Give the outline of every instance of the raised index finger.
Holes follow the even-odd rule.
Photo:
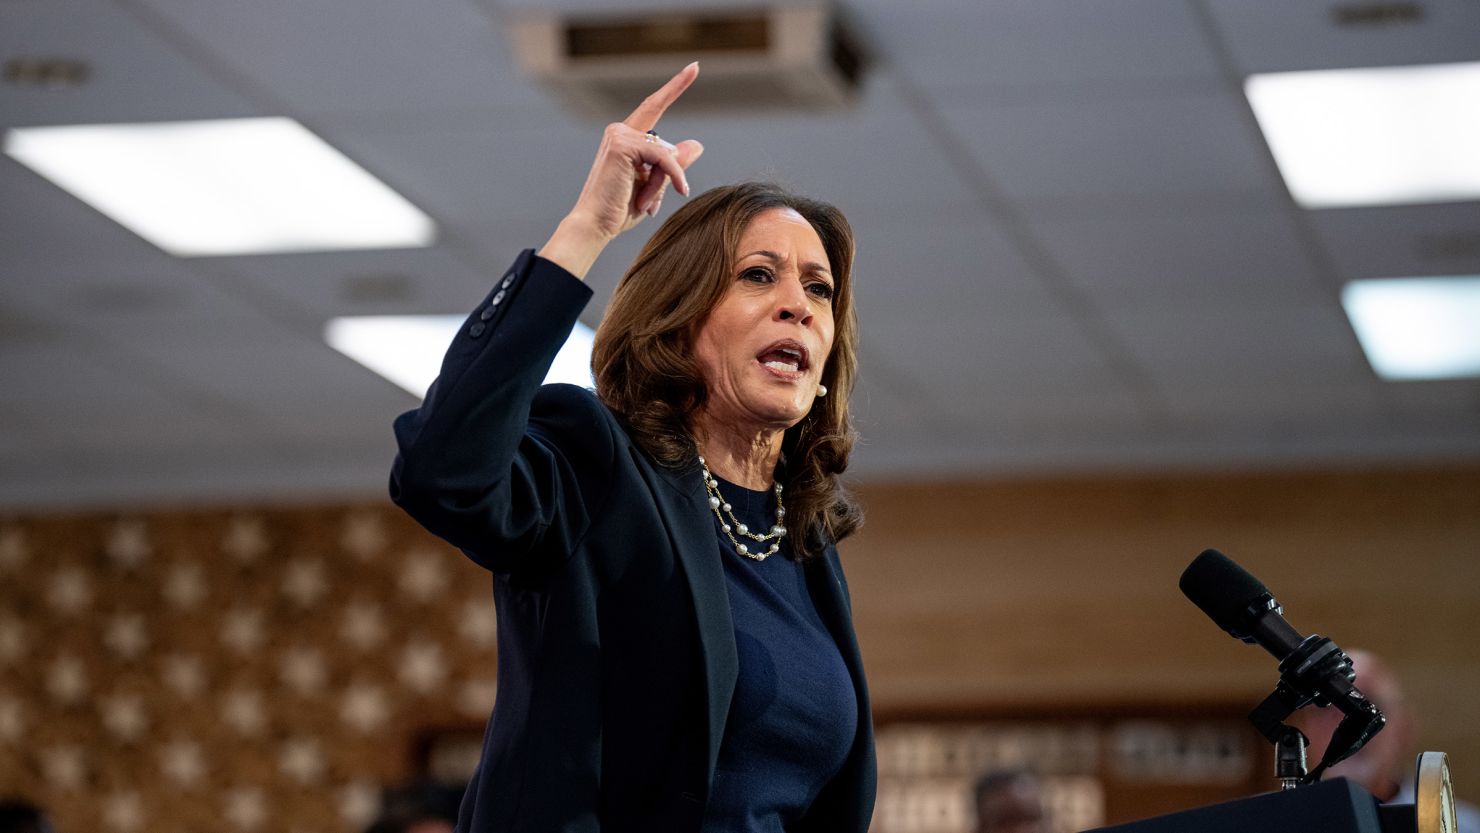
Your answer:
[[[649,96],[622,123],[636,130],[645,132],[654,128],[658,121],[666,110],[692,83],[699,73],[698,62],[694,62],[685,67],[662,87]]]

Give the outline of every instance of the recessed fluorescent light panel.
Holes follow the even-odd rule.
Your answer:
[[[1246,79],[1245,92],[1293,199],[1306,208],[1321,208],[1466,201],[1480,197],[1480,62],[1416,66],[1255,74]]]
[[[360,316],[334,318],[326,324],[324,336],[330,346],[416,396],[424,397],[428,387],[437,376],[445,353],[467,318],[463,315],[412,315],[408,316]],[[595,332],[578,322],[559,352],[544,382],[548,384],[562,382],[589,388],[594,386],[590,365]]]
[[[428,246],[435,238],[435,225],[425,213],[295,121],[284,117],[202,121],[14,128],[4,134],[4,152],[168,253],[183,257]]]
[[[1390,380],[1454,379],[1480,377],[1480,276],[1362,280],[1349,282],[1342,291],[1342,303],[1371,365],[1380,377]]]

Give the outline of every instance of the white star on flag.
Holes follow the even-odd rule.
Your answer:
[[[10,744],[17,744],[25,734],[25,719],[23,706],[20,700],[5,694],[0,694],[0,740]]]
[[[338,800],[339,817],[347,829],[360,830],[368,826],[381,812],[381,793],[373,784],[362,782],[353,782],[345,786],[339,791]]]
[[[48,672],[46,686],[55,701],[65,706],[79,703],[88,691],[88,682],[85,667],[81,661],[68,655],[60,655],[52,664]]]
[[[29,558],[29,552],[23,531],[17,527],[8,527],[0,531],[0,571],[7,572],[17,572],[23,567]]]
[[[75,566],[59,569],[50,580],[47,595],[49,603],[58,612],[64,614],[78,614],[91,603],[93,596],[89,578],[85,571]]]
[[[105,548],[108,557],[125,570],[136,570],[152,552],[146,528],[142,521],[119,521],[110,530]]]
[[[104,797],[102,815],[105,826],[120,833],[131,833],[143,825],[143,812],[139,794],[131,791],[116,791]]]
[[[260,647],[265,638],[261,612],[254,609],[236,609],[224,614],[221,632],[221,641],[237,653],[244,655],[252,653]]]
[[[400,573],[398,584],[401,591],[404,595],[418,602],[424,603],[431,602],[446,592],[449,582],[449,578],[444,558],[433,552],[420,550],[410,554]]]
[[[17,662],[28,653],[29,647],[24,626],[20,621],[12,616],[0,617],[0,663],[11,664]]]
[[[253,517],[239,517],[231,519],[221,544],[221,549],[239,563],[244,565],[253,563],[269,549],[269,542],[261,520]]]
[[[82,786],[86,772],[86,765],[82,749],[76,746],[58,745],[41,750],[38,754],[44,779],[57,788],[64,790],[75,790]]]
[[[284,684],[302,696],[321,690],[327,681],[327,670],[320,654],[316,649],[299,647],[285,651],[282,658],[280,670],[280,677]]]
[[[423,694],[431,694],[447,676],[447,669],[440,644],[427,640],[411,642],[404,649],[399,667],[399,677],[403,684],[414,691]]]
[[[160,752],[160,771],[175,784],[181,787],[193,787],[200,784],[206,773],[206,766],[199,744],[189,739],[178,739],[166,745]]]
[[[252,689],[239,689],[228,693],[224,698],[223,709],[223,720],[240,734],[249,736],[259,734],[264,727],[266,721],[260,691]]]
[[[345,689],[341,702],[340,715],[342,721],[364,734],[371,734],[382,726],[389,717],[390,710],[385,696],[379,688],[371,685],[352,684]]]
[[[120,614],[110,619],[104,639],[105,643],[118,657],[127,660],[133,660],[138,658],[148,646],[149,640],[146,630],[144,618],[137,614]]]
[[[496,680],[489,678],[478,678],[466,681],[459,693],[458,700],[458,707],[462,713],[470,717],[487,717],[492,710],[497,692]]]
[[[299,606],[305,608],[311,607],[323,597],[329,588],[325,573],[324,565],[321,561],[296,559],[287,564],[282,585],[282,589],[285,595]]]
[[[324,769],[324,761],[316,741],[311,738],[294,738],[284,743],[279,758],[279,770],[286,776],[302,785],[307,785],[318,781]]]
[[[380,644],[385,638],[385,627],[381,611],[373,603],[357,602],[351,604],[344,609],[340,632],[342,639],[361,651],[366,651]]]
[[[490,599],[470,599],[462,605],[461,614],[458,627],[461,635],[468,644],[483,648],[492,647],[497,641],[497,615]]]
[[[368,512],[359,512],[346,516],[340,538],[341,547],[362,561],[367,561],[383,549],[385,545],[385,535],[378,515]]]
[[[103,699],[99,707],[104,725],[115,737],[124,742],[131,743],[137,741],[149,726],[142,699],[135,694],[119,694]]]
[[[206,676],[201,661],[196,656],[176,654],[163,659],[163,677],[165,684],[183,698],[193,698],[203,691],[207,683]]]
[[[195,609],[206,596],[208,591],[202,567],[193,561],[174,565],[165,579],[162,590],[164,597],[175,609],[184,611]]]
[[[236,828],[243,831],[250,831],[261,827],[267,817],[266,804],[261,790],[253,788],[235,788],[228,791],[225,798],[224,816]]]

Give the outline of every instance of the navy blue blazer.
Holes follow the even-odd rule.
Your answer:
[[[481,762],[464,798],[459,833],[582,831],[700,831],[737,673],[737,656],[719,545],[697,465],[678,471],[658,465],[633,442],[618,419],[587,390],[569,385],[540,386],[544,376],[592,292],[566,271],[526,250],[464,324],[423,404],[394,421],[399,451],[391,474],[390,497],[416,520],[491,572],[498,620],[498,698],[486,730]],[[844,767],[815,802],[799,831],[866,831],[872,814],[876,783],[871,714],[843,571],[830,542],[821,557],[806,562],[808,580],[852,677],[859,710],[857,736]]]

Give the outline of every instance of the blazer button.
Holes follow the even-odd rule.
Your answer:
[[[501,289],[495,294],[491,300],[491,306],[498,306],[506,296],[506,291]]]
[[[492,318],[495,312],[495,308],[491,306],[484,309],[479,317],[481,321],[487,321]]]
[[[486,325],[480,321],[472,324],[469,330],[469,335],[473,338],[478,338],[484,332]]]
[[[506,289],[512,285],[513,281],[513,277],[511,273],[504,278],[501,284],[501,288]]]

